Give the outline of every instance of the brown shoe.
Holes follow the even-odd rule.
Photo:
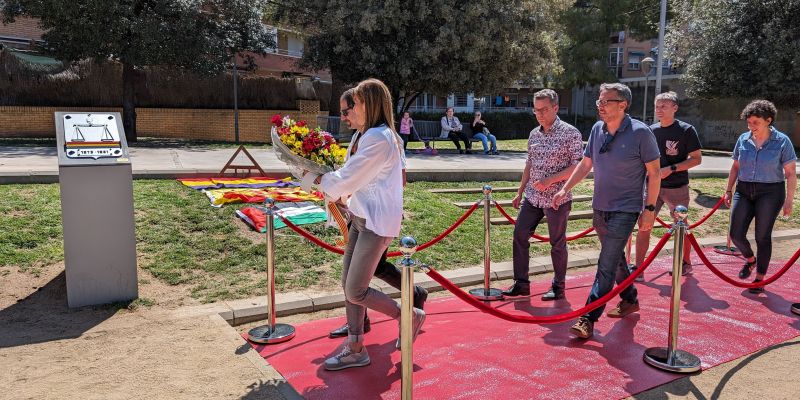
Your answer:
[[[606,316],[613,318],[621,318],[634,312],[638,312],[640,308],[637,300],[635,303],[631,303],[624,301],[620,301],[616,307],[608,312]]]
[[[580,317],[577,323],[570,328],[570,332],[576,336],[581,339],[587,339],[593,336],[593,322],[585,317]]]

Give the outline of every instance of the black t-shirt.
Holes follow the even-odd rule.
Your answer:
[[[660,161],[661,168],[679,163],[688,159],[689,153],[701,149],[701,144],[696,129],[691,125],[676,119],[670,126],[663,127],[659,124],[655,124],[650,127],[654,134],[661,154]],[[689,176],[688,171],[676,171],[661,181],[661,187],[666,188],[677,188],[689,184]]]

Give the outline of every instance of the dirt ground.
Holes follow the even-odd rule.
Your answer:
[[[54,266],[43,270],[40,277],[13,281],[0,276],[0,372],[0,399],[194,399],[198,398],[241,399],[285,399],[279,378],[237,334],[258,323],[231,329],[219,318],[210,317],[215,305],[195,305],[182,293],[169,293],[169,287],[159,288],[156,280],[140,285],[142,296],[159,298],[158,305],[130,310],[117,307],[89,307],[77,310],[67,309],[63,271]],[[639,400],[683,398],[704,399],[800,399],[800,371],[796,367],[800,354],[800,339],[796,338],[694,375],[686,377],[635,396]],[[281,321],[296,323],[343,314],[342,308],[322,312],[281,317]],[[800,244],[800,240],[776,242],[773,257],[786,259]],[[440,291],[432,297],[448,295]]]

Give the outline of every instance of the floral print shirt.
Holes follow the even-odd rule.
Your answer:
[[[566,180],[557,183],[550,186],[543,191],[536,190],[533,186],[535,182],[556,174],[580,161],[582,157],[582,137],[577,128],[557,118],[550,130],[545,132],[541,126],[531,130],[528,141],[528,155],[527,162],[530,167],[530,175],[525,191],[525,196],[531,205],[540,208],[552,207],[553,197],[565,184]],[[572,194],[568,193],[566,197],[557,205],[563,204],[572,200]]]

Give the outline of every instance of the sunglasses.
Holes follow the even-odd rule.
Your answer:
[[[627,100],[614,99],[610,99],[608,100],[596,100],[595,104],[596,104],[597,107],[604,107],[608,105],[608,103],[617,102],[617,103],[622,102]]]
[[[600,155],[609,151],[610,144],[612,143],[616,136],[617,135],[606,134],[605,140],[604,141],[599,151]]]
[[[345,109],[340,110],[340,114],[345,117],[348,117],[350,110],[351,110],[355,107],[353,106],[352,106]]]

